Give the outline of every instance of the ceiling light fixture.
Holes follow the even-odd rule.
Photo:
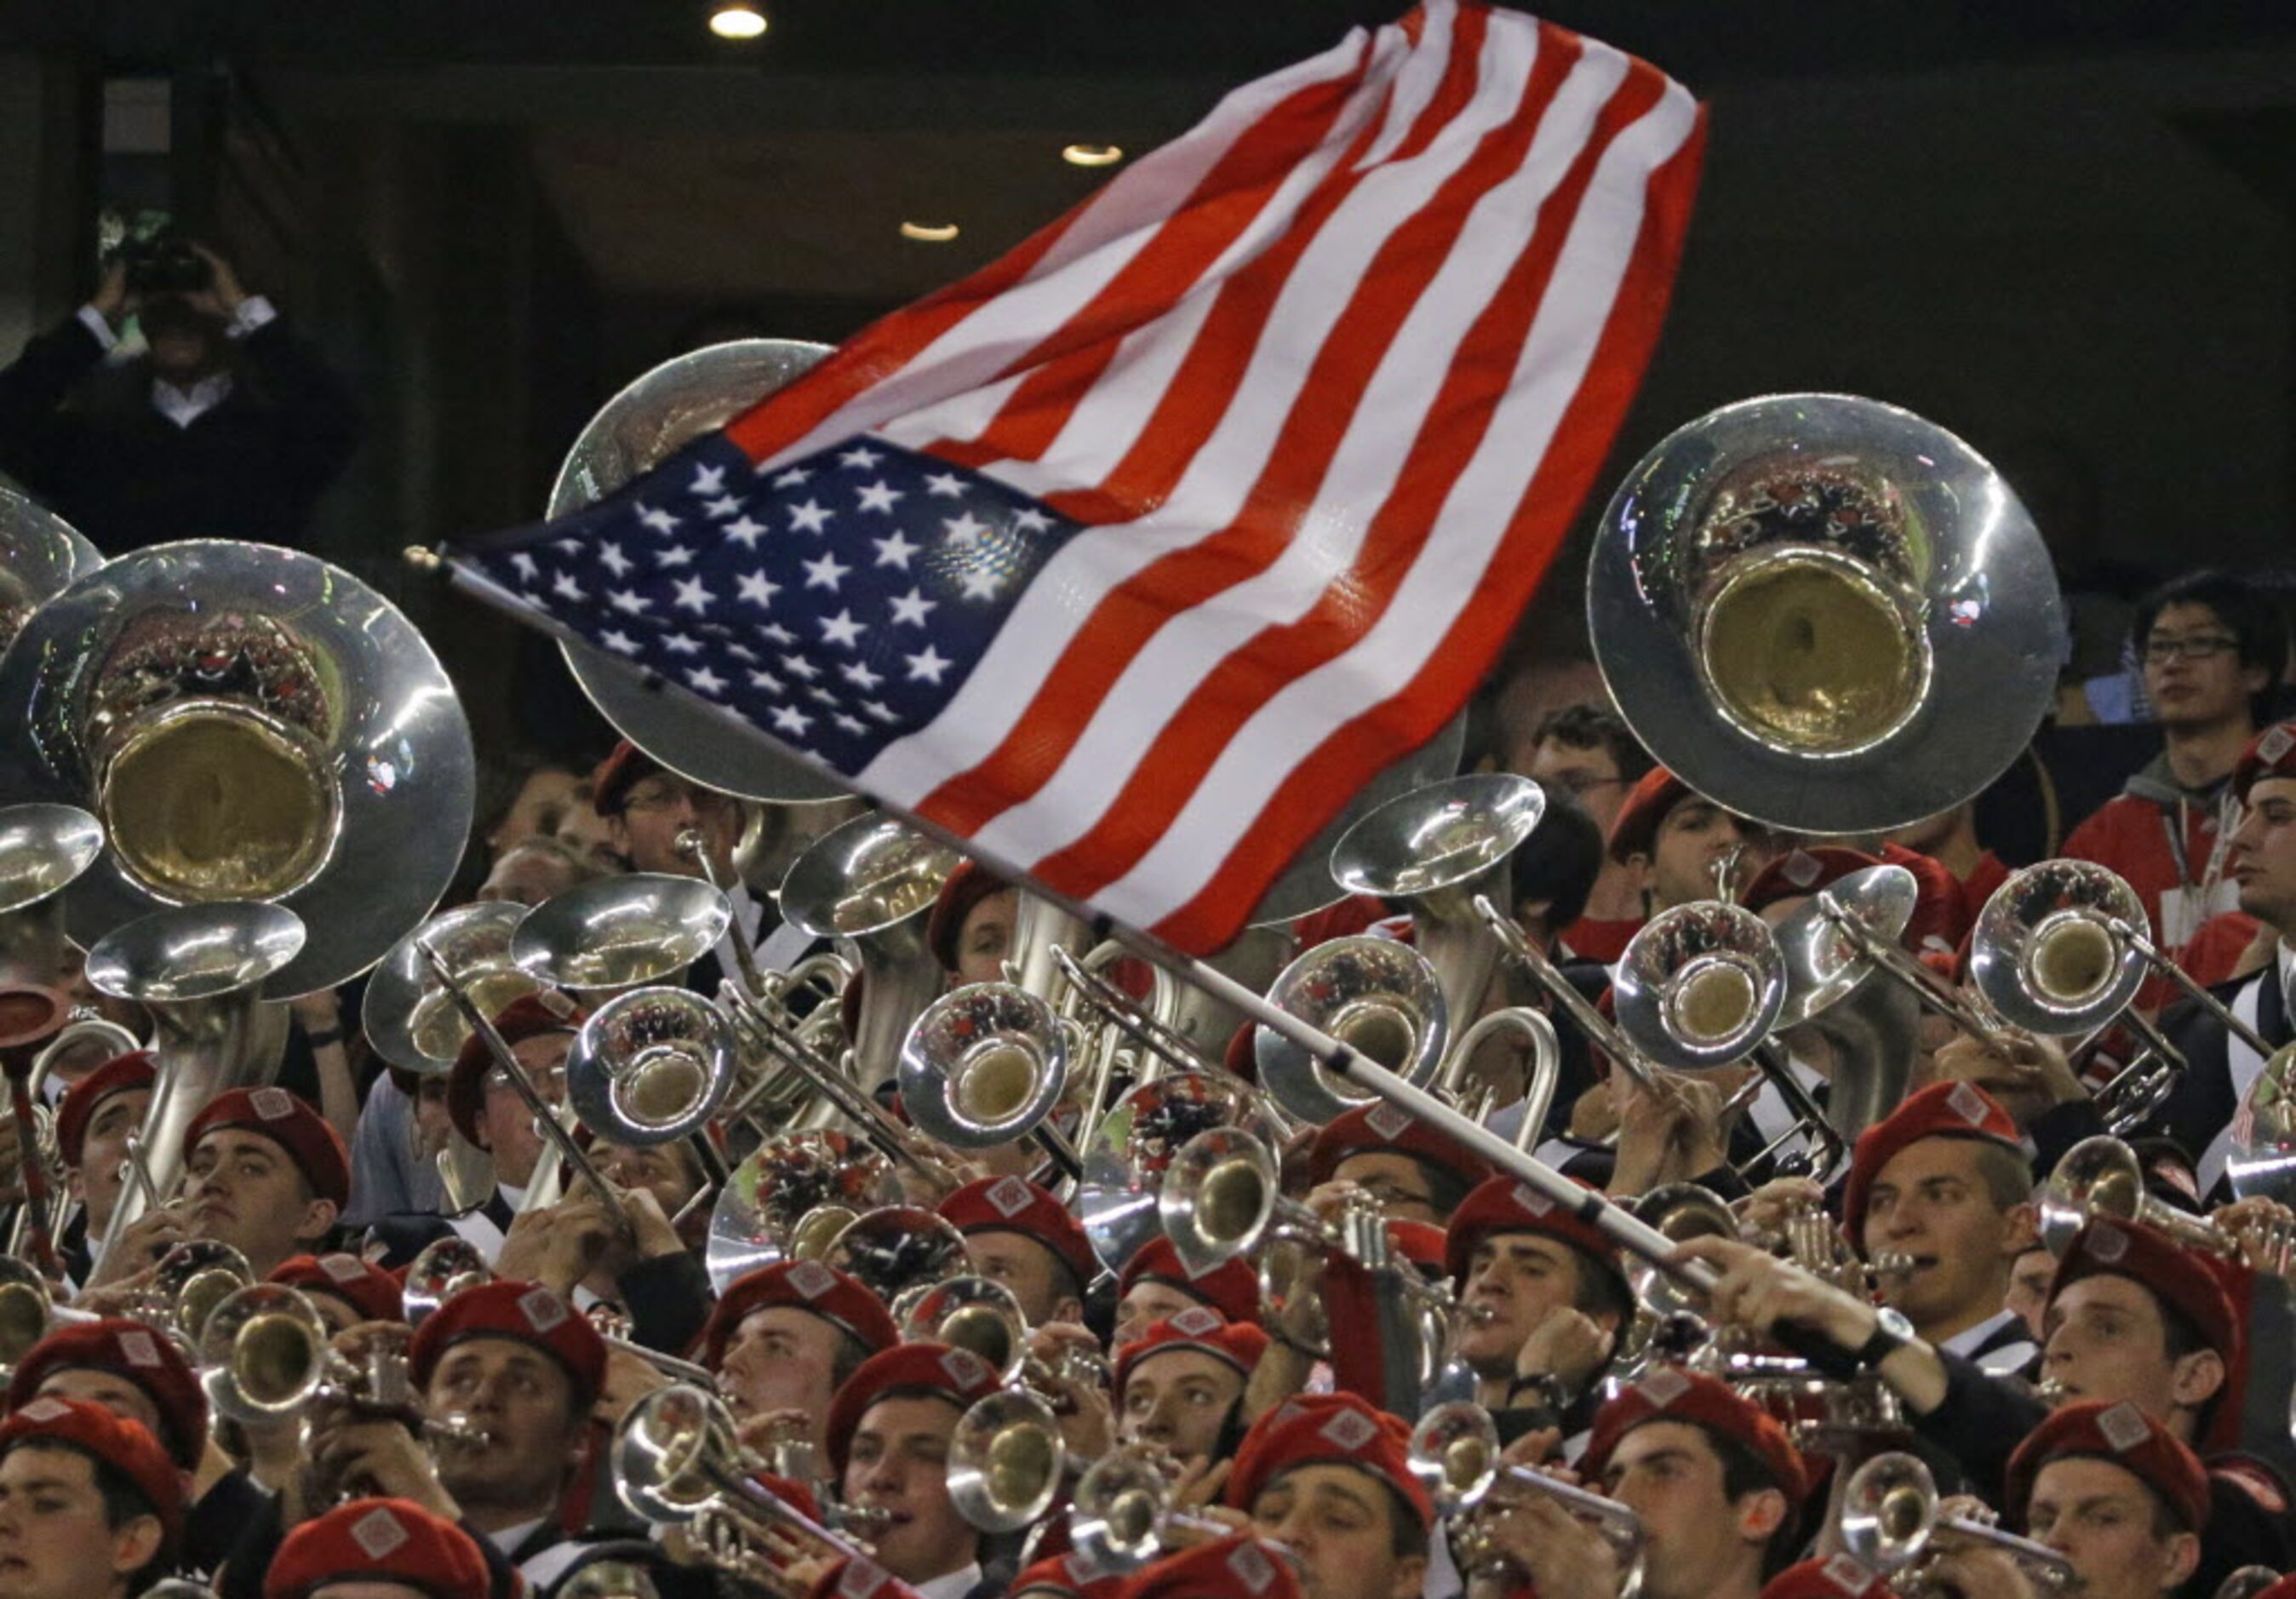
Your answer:
[[[899,230],[902,236],[912,241],[930,242],[944,242],[955,240],[960,233],[959,226],[954,222],[932,224],[905,221],[900,224]]]
[[[1083,143],[1070,143],[1062,151],[1062,159],[1072,165],[1086,168],[1096,168],[1112,165],[1123,159],[1124,152],[1120,147],[1111,144]]]
[[[763,12],[752,5],[738,0],[730,0],[713,8],[709,22],[709,29],[718,37],[730,40],[748,40],[758,37],[767,33],[768,22]]]

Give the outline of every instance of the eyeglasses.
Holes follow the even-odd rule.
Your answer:
[[[1593,791],[1604,787],[1622,785],[1628,781],[1622,777],[1601,777],[1582,772],[1566,772],[1549,781],[1575,798],[1581,798]]]
[[[2162,663],[2177,657],[2194,661],[2204,660],[2239,649],[2239,640],[2234,636],[2220,634],[2202,634],[2183,636],[2151,636],[2144,641],[2142,651],[2143,659],[2149,663]]]

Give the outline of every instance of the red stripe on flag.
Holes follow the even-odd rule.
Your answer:
[[[1100,600],[1004,741],[980,763],[943,783],[919,807],[920,814],[967,835],[1041,787],[1066,758],[1125,667],[1171,617],[1265,570],[1283,552],[1394,331],[1443,260],[1442,249],[1415,250],[1414,236],[1456,226],[1438,196],[1383,242],[1295,399],[1262,477],[1231,526],[1156,562]],[[1144,507],[1162,500],[1218,422],[1257,345],[1254,338],[1301,256],[1369,171],[1353,170],[1357,158],[1379,132],[1374,122],[1283,242],[1229,283],[1133,456],[1111,479],[1134,478],[1112,497]],[[1473,92],[1478,55],[1470,48],[1455,48],[1438,91],[1413,126],[1414,139],[1451,120]],[[1487,17],[1470,11],[1459,21],[1478,45]],[[1464,169],[1496,182],[1480,151]],[[1054,495],[1047,501],[1069,515],[1078,496]]]
[[[1390,496],[1374,516],[1351,571],[1293,624],[1262,630],[1210,673],[1164,728],[1125,793],[1093,831],[1040,869],[1092,882],[1086,897],[1128,872],[1169,825],[1238,730],[1284,685],[1324,665],[1357,644],[1382,617],[1423,549],[1446,496],[1484,441],[1495,406],[1505,392],[1594,173],[1618,135],[1649,111],[1666,87],[1662,78],[1628,74],[1606,103],[1563,179],[1544,201],[1527,246],[1463,341],[1436,398]],[[1549,30],[1549,44],[1575,41]],[[1541,64],[1563,50],[1542,49]]]
[[[1089,201],[1072,209],[980,271],[876,321],[849,339],[804,376],[777,390],[726,427],[727,438],[754,462],[766,460],[818,426],[862,393],[892,377],[955,326],[1020,283],[1091,207]],[[1242,183],[1241,201],[1257,210],[1308,149],[1312,149],[1360,86],[1363,62],[1353,75],[1305,86],[1275,105],[1240,135],[1192,194],[1211,194],[1208,210],[1222,204],[1214,182]],[[1017,349],[1000,370],[1000,377],[1108,333],[1105,319],[1076,317],[1028,349]],[[1164,279],[1164,301],[1148,299],[1128,309],[1134,322],[1168,305],[1171,285]]]
[[[1542,577],[1607,455],[1656,343],[1683,250],[1705,144],[1707,119],[1702,106],[1691,135],[1647,180],[1645,213],[1631,260],[1588,369],[1488,570],[1484,600],[1464,608],[1425,666],[1399,693],[1341,726],[1278,785],[1201,893],[1147,931],[1180,948],[1204,951],[1220,947],[1240,930],[1270,881],[1310,840],[1339,807],[1400,750],[1416,748],[1432,736],[1491,668],[1523,604]]]

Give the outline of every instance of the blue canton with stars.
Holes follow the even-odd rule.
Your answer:
[[[778,740],[854,775],[890,742],[931,722],[962,687],[1035,573],[1081,527],[982,474],[865,435],[766,473],[720,434],[711,433],[601,502],[557,521],[475,541],[464,552],[468,565],[611,653],[732,710]]]

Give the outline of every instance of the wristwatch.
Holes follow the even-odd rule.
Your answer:
[[[1870,1337],[1856,1352],[1855,1358],[1859,1367],[1869,1370],[1877,1366],[1890,1355],[1915,1340],[1915,1329],[1904,1314],[1893,1308],[1883,1307],[1876,1310],[1876,1327]]]

